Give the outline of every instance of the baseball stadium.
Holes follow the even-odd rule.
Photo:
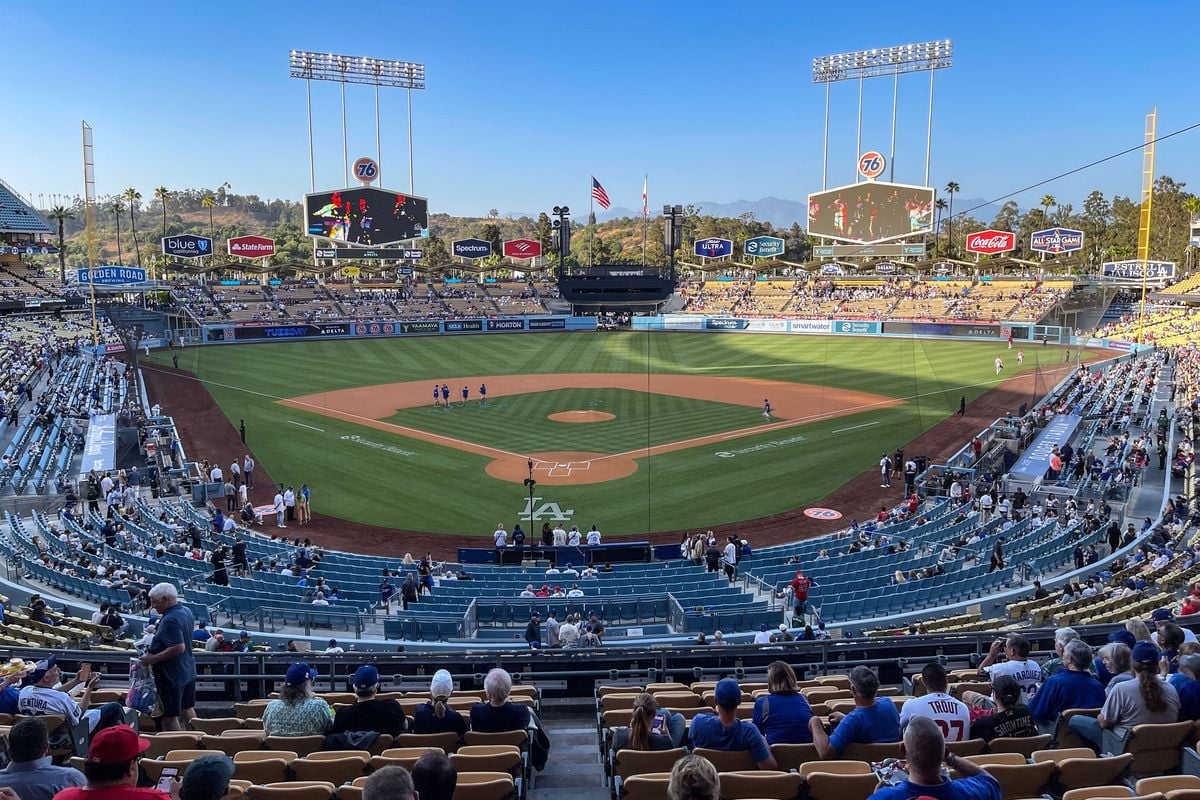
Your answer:
[[[1194,460],[1200,368],[1200,199],[1154,178],[1155,115],[1139,150],[1149,165],[1129,251],[1046,201],[1006,227],[945,214],[927,173],[921,186],[883,179],[895,153],[863,152],[853,183],[813,191],[803,232],[703,216],[673,204],[629,219],[631,250],[613,245],[618,227],[555,205],[535,221],[442,220],[435,199],[374,185],[379,156],[358,158],[346,182],[287,200],[295,235],[249,224],[244,197],[159,188],[152,204],[132,189],[112,204],[95,198],[90,126],[83,124],[85,192],[73,206],[48,205],[0,180],[0,449],[0,602],[0,727],[14,771],[32,749],[80,777],[49,797],[104,787],[104,766],[123,765],[122,786],[193,800],[216,780],[215,800],[372,800],[385,797],[539,800],[570,791],[598,798],[987,798],[1200,797],[1200,528]],[[814,58],[814,84],[887,76],[951,67],[950,41]],[[291,51],[290,76],[310,83],[364,68],[386,87],[424,89],[424,65]],[[588,204],[610,205],[595,176]],[[1168,236],[1154,226],[1177,206]]]

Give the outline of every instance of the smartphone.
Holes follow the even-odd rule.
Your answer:
[[[162,770],[156,788],[160,791],[166,793],[170,793],[172,780],[178,776],[178,769],[173,767],[167,767]]]
[[[650,731],[651,735],[668,735],[667,725],[667,721],[665,717],[655,714]]]

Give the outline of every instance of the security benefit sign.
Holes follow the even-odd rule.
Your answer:
[[[1102,274],[1106,277],[1122,279],[1137,279],[1158,280],[1174,278],[1176,266],[1175,262],[1163,261],[1143,261],[1135,259],[1107,262],[1102,263]]]

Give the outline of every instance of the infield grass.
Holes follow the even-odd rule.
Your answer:
[[[411,380],[437,381],[460,387],[479,376],[571,372],[656,372],[771,379],[861,390],[904,400],[904,404],[644,458],[633,476],[599,484],[537,487],[544,502],[556,502],[578,524],[597,524],[607,537],[703,526],[763,516],[811,503],[877,462],[882,450],[892,451],[957,410],[960,397],[970,401],[1015,371],[1015,353],[999,343],[879,338],[627,332],[501,335],[296,342],[193,348],[179,354],[180,367],[196,373],[234,426],[244,418],[253,452],[276,480],[313,487],[313,506],[318,512],[379,526],[485,536],[499,520],[511,526],[525,507],[525,487],[486,475],[486,457],[276,404],[275,400],[326,391]],[[624,405],[609,438],[603,424],[569,425],[545,419],[554,410],[587,409],[565,390],[555,390],[482,413],[460,408],[436,416],[421,408],[398,412],[405,425],[524,452],[571,449],[617,452],[762,422],[756,409],[605,389],[604,402]],[[1062,349],[1029,347],[1024,370],[1062,363]],[[228,464],[236,453],[188,453]],[[992,373],[997,354],[1009,366],[999,379]],[[159,352],[149,361],[170,364],[170,353]],[[170,414],[169,398],[160,400]]]

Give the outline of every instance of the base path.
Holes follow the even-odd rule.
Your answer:
[[[772,420],[755,426],[613,454],[568,452],[546,453],[518,453],[384,421],[401,409],[431,406],[432,381],[394,383],[317,393],[279,401],[279,404],[493,458],[485,471],[494,478],[520,483],[528,476],[528,460],[535,460],[535,477],[544,484],[562,485],[596,483],[626,477],[637,470],[637,460],[659,454],[783,429],[816,421],[896,405],[904,401],[865,392],[807,384],[744,378],[668,374],[600,373],[487,376],[472,378],[472,383],[486,383],[489,402],[507,396],[572,388],[621,389],[761,408],[765,398],[772,403]],[[551,419],[592,413],[613,417],[605,412],[570,411],[552,415]]]
[[[253,453],[253,430],[247,445],[240,444],[238,432],[198,378],[188,372],[141,362],[150,399],[162,403],[165,411],[174,417],[184,448],[191,458],[226,463],[247,452]],[[898,503],[904,482],[887,491],[878,486],[878,467],[869,465],[864,472],[827,496],[808,504],[836,509],[845,515],[836,522],[805,517],[802,509],[716,527],[714,531],[742,534],[756,547],[792,542],[822,535],[847,526],[849,518],[872,518],[881,503]],[[311,525],[288,528],[287,533],[310,538],[320,546],[352,552],[397,557],[409,552],[418,555],[429,552],[439,559],[455,560],[458,546],[491,547],[490,534],[472,537],[379,527],[326,516],[316,506]],[[951,416],[904,446],[907,452],[925,454],[936,460],[950,455],[998,417],[1012,412],[1022,403],[1041,396],[1074,368],[1065,364],[1009,378],[968,405],[964,416]],[[683,531],[666,531],[639,537],[655,544],[677,544]],[[257,504],[270,501],[274,491],[265,472],[252,495]],[[1084,360],[1091,362],[1124,354],[1117,351],[1103,351]],[[259,529],[267,535],[275,531],[270,527]],[[783,406],[771,394],[772,406]],[[1050,351],[1061,355],[1063,348],[1053,347]]]

